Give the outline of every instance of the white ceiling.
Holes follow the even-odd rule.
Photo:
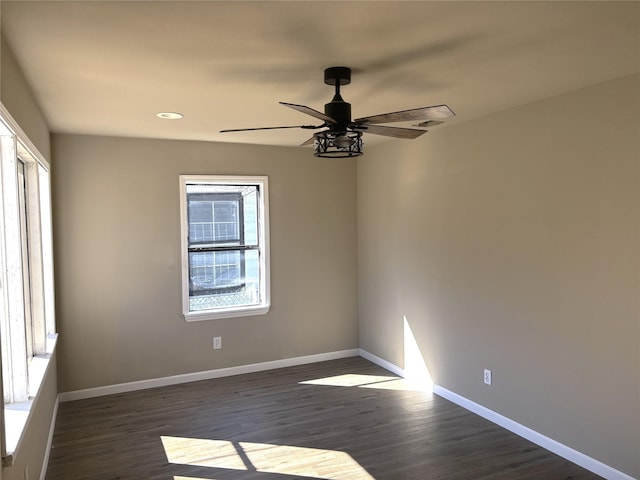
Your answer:
[[[3,0],[1,4],[2,34],[14,52],[53,132],[252,143],[296,146],[311,136],[308,130],[282,130],[219,134],[219,129],[320,123],[311,117],[279,105],[278,101],[303,104],[321,111],[334,90],[323,83],[323,68],[340,65],[353,68],[352,84],[341,88],[344,99],[352,103],[353,118],[430,105],[448,104],[458,116],[439,128],[640,71],[640,2],[584,2],[338,1],[53,1]],[[159,111],[183,112],[183,120],[161,120],[154,116]],[[367,134],[365,142],[369,144],[385,138]]]

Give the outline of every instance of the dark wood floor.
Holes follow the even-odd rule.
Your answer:
[[[394,375],[360,357],[344,359],[60,404],[46,480],[166,479],[171,480],[282,480],[289,479],[370,480],[490,479],[495,480],[540,479],[546,480],[594,479],[599,477],[437,396],[404,389],[403,383],[386,378]]]

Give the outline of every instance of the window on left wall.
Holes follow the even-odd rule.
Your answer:
[[[33,398],[37,395],[55,340],[52,237],[49,165],[20,138],[10,124],[4,122],[5,118],[0,118],[0,222],[3,228],[0,237],[0,348],[2,360],[2,394],[4,401],[3,457],[13,452],[19,442],[23,427],[27,420]]]

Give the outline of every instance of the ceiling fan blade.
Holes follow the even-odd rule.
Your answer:
[[[355,125],[351,127],[355,130],[361,131],[368,133],[396,138],[409,139],[413,139],[427,132],[427,130],[421,130],[410,128],[391,127],[387,126],[371,125],[366,124],[364,125]]]
[[[284,126],[262,127],[249,128],[231,129],[220,130],[219,133],[237,132],[246,131],[266,130],[281,129],[290,129],[294,128],[311,129],[316,129],[325,127],[327,125],[317,125],[319,126],[311,125],[306,125]]]
[[[301,112],[307,114],[324,121],[328,124],[333,124],[338,123],[334,119],[328,116],[323,113],[306,106],[282,102],[279,102],[280,104]]]
[[[446,105],[438,105],[394,112],[366,117],[360,118],[355,120],[354,123],[361,124],[366,124],[389,123],[416,120],[439,120],[455,116],[455,113]]]
[[[301,144],[299,145],[301,146],[305,146],[313,144],[315,140],[315,136],[314,138],[313,136]]]

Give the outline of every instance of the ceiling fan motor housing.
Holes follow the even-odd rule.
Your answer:
[[[337,123],[328,125],[331,131],[346,131],[348,126],[351,122],[351,104],[343,101],[340,97],[339,101],[335,96],[332,102],[325,104],[325,114],[335,120]]]

